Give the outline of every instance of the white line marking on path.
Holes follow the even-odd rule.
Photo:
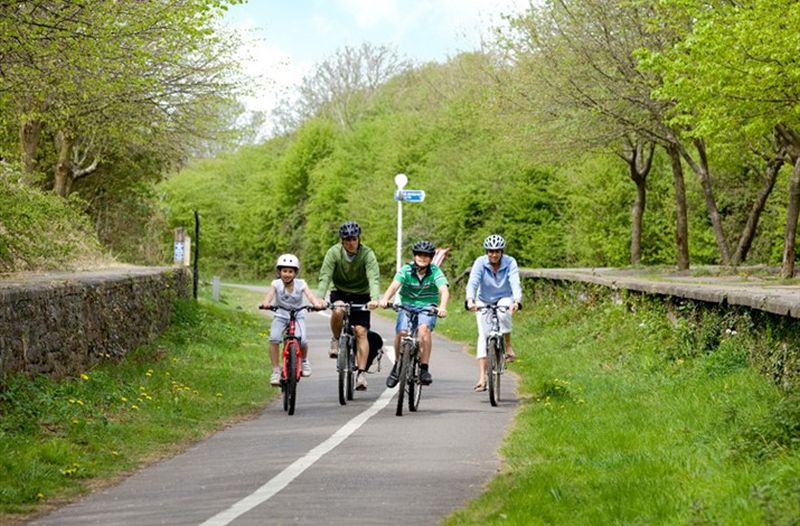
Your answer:
[[[332,450],[357,430],[370,418],[387,406],[396,393],[397,389],[386,389],[376,401],[366,410],[349,421],[329,438],[287,467],[281,472],[248,496],[237,502],[229,508],[205,521],[199,526],[226,526],[240,516],[269,499],[280,491],[323,456]]]

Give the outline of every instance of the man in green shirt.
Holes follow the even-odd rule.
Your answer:
[[[391,299],[399,289],[400,304],[423,308],[432,305],[437,305],[437,315],[431,315],[424,312],[420,313],[418,319],[418,333],[421,354],[420,359],[420,383],[428,386],[432,381],[429,364],[432,346],[432,334],[438,317],[444,318],[447,314],[446,308],[449,297],[448,281],[438,266],[432,262],[436,247],[429,241],[418,241],[412,248],[414,261],[405,265],[396,273],[392,282],[380,300],[371,303],[370,307],[386,307]],[[407,312],[399,311],[396,324],[395,356],[398,355],[401,337],[407,334],[409,329]],[[398,381],[396,366],[387,378],[386,385],[390,388],[394,387]]]
[[[357,222],[349,221],[342,224],[339,229],[340,242],[330,247],[325,256],[319,275],[318,293],[323,299],[330,287],[330,303],[343,303],[366,304],[380,296],[379,266],[373,250],[361,243],[361,229]],[[357,344],[357,359],[356,390],[366,390],[367,384],[365,371],[369,354],[368,331],[370,327],[370,314],[369,310],[353,309],[350,315],[350,320],[353,326]],[[331,319],[331,329],[332,335],[329,356],[336,359],[338,353],[338,340],[342,330],[344,311],[340,309],[333,309]]]

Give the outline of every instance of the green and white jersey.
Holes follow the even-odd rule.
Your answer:
[[[448,285],[448,281],[439,267],[432,263],[426,270],[425,275],[421,278],[417,275],[415,263],[411,262],[403,266],[394,276],[394,280],[400,283],[401,287],[399,291],[400,299],[402,304],[418,307],[424,307],[432,304],[437,305],[439,302],[439,288],[443,285]]]

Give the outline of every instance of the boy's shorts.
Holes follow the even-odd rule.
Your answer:
[[[409,326],[409,314],[405,311],[401,310],[398,313],[395,330],[398,333],[403,332],[410,333]],[[426,312],[421,312],[418,316],[418,326],[427,325],[432,332],[435,327],[438,317],[434,314],[432,315]]]

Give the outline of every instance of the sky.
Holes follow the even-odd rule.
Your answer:
[[[245,4],[230,7],[222,22],[244,34],[249,41],[246,47],[247,57],[243,59],[246,73],[256,79],[256,95],[243,101],[249,110],[270,113],[280,99],[291,95],[304,76],[312,71],[314,66],[328,58],[344,46],[357,47],[366,42],[376,45],[386,45],[396,50],[400,57],[418,63],[433,61],[443,62],[460,52],[480,49],[482,37],[488,36],[491,27],[500,24],[502,14],[523,12],[530,0],[250,0]]]

